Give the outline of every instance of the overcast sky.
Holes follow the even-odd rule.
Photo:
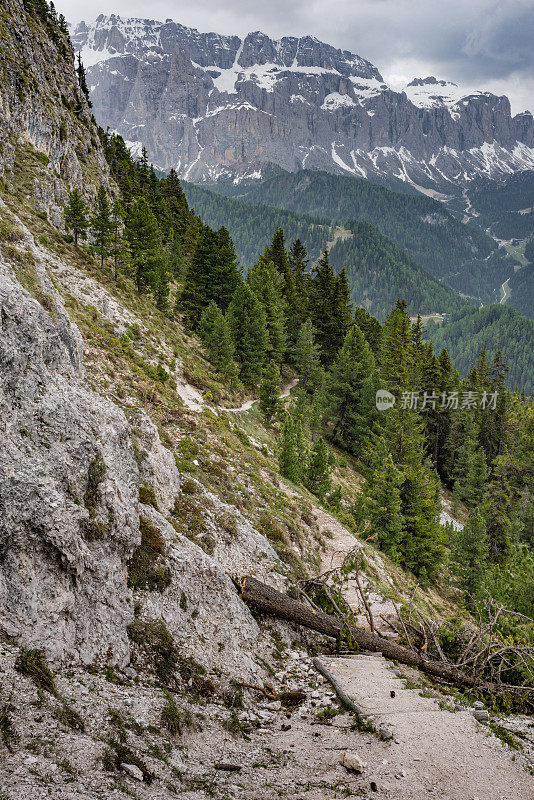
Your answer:
[[[350,50],[373,62],[394,87],[414,78],[431,75],[460,83],[470,89],[479,88],[510,96],[514,114],[527,108],[534,112],[534,0],[261,0],[187,0],[106,0],[56,0],[56,6],[71,22],[92,21],[100,13],[164,20],[168,18],[203,31],[214,31],[242,36],[250,31],[261,30],[272,37],[310,34],[337,47]]]

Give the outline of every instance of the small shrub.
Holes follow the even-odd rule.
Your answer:
[[[177,669],[179,654],[172,636],[162,620],[145,621],[137,620],[128,627],[128,633],[130,638],[152,662],[153,666],[158,677],[164,684],[169,682]]]
[[[163,557],[165,550],[165,542],[159,530],[145,517],[140,517],[141,543],[135,550],[131,558],[128,562],[128,586],[134,589],[163,592],[170,584],[172,579],[170,569],[164,562]]]
[[[232,709],[228,717],[222,723],[223,727],[235,737],[239,735],[243,735],[243,731],[240,719],[235,709]]]
[[[84,496],[84,503],[91,517],[95,516],[98,497],[99,484],[103,481],[106,472],[106,466],[100,453],[90,464],[88,469],[86,489]]]
[[[181,486],[181,490],[182,494],[189,495],[196,494],[198,490],[198,487],[196,483],[193,479],[187,478],[182,482]]]
[[[5,703],[0,706],[0,736],[5,746],[11,754],[13,751],[13,746],[18,740],[18,735],[13,726],[11,716],[11,712],[15,709],[9,704]]]
[[[44,656],[39,650],[22,647],[15,663],[15,669],[23,675],[31,679],[39,690],[44,690],[56,696],[56,688],[53,674],[48,665]]]
[[[83,719],[81,716],[66,700],[62,699],[61,701],[61,705],[55,709],[53,713],[55,718],[62,723],[73,730],[84,732],[85,728],[85,724]]]
[[[108,740],[109,749],[104,753],[103,760],[104,769],[111,771],[119,770],[122,763],[132,764],[136,766],[142,771],[144,782],[150,785],[154,779],[154,775],[140,757],[137,756],[132,749],[128,747],[123,743],[112,738]]]
[[[179,708],[171,692],[165,691],[165,702],[161,714],[161,722],[173,735],[182,733],[184,729],[194,727],[194,718],[189,708]]]
[[[157,510],[159,510],[155,493],[153,487],[146,485],[141,485],[139,488],[139,502],[146,505],[151,505]]]

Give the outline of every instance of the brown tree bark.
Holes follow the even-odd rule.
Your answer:
[[[251,576],[243,576],[241,580],[241,597],[245,603],[257,611],[309,628],[327,636],[338,638],[343,628],[343,623],[339,618],[313,609],[264,584]],[[448,663],[429,660],[416,651],[406,648],[392,640],[384,638],[354,625],[349,632],[351,638],[363,649],[381,653],[386,657],[417,668],[428,674],[460,686],[480,688],[488,692],[503,692],[503,687],[498,684],[487,683],[474,676],[468,674]]]

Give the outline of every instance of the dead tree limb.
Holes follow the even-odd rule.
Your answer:
[[[245,603],[255,610],[316,631],[332,638],[338,638],[344,627],[343,621],[336,617],[320,611],[316,611],[250,576],[243,576],[241,580],[241,597]],[[457,685],[472,688],[478,688],[488,692],[498,693],[507,690],[524,691],[526,687],[505,687],[501,684],[484,681],[479,676],[467,673],[459,669],[453,664],[430,660],[420,653],[409,649],[389,639],[379,637],[371,632],[354,625],[349,632],[352,639],[363,649],[381,653],[386,657],[417,668],[430,675]]]

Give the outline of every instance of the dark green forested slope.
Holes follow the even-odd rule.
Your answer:
[[[514,273],[509,282],[509,287],[512,294],[509,303],[519,311],[529,317],[534,319],[534,237],[527,242],[525,249],[525,257],[528,263],[521,269]]]
[[[202,188],[184,182],[183,186],[188,202],[210,227],[226,226],[235,244],[237,254],[246,268],[250,267],[262,253],[277,227],[282,227],[288,242],[300,238],[307,250],[311,264],[317,260],[322,250],[331,245],[331,257],[336,270],[346,268],[352,301],[365,306],[370,313],[382,319],[400,296],[406,300],[409,313],[456,312],[464,303],[457,294],[434,278],[372,225],[355,222],[348,223],[343,237],[337,238],[333,229],[325,220],[263,205],[252,205],[239,200],[221,196]]]
[[[534,214],[531,210],[534,206],[534,170],[527,170],[510,176],[502,182],[498,182],[487,179],[480,179],[467,191],[472,207],[478,216],[472,221],[490,231],[493,235],[499,238],[508,240],[513,238],[522,239],[526,238],[534,233]]]
[[[457,311],[465,305],[464,301],[447,286],[439,282],[419,266],[402,250],[388,239],[374,226],[364,222],[353,222],[346,225],[353,235],[349,238],[339,239],[330,251],[333,263],[346,269],[353,302],[363,306],[380,319],[384,319],[392,305],[400,297],[405,298],[409,313],[430,313],[434,312],[449,313]]]
[[[261,203],[302,213],[316,215],[343,223],[349,220],[365,221],[377,226],[381,232],[409,254],[421,266],[462,293],[479,298],[486,303],[497,299],[496,290],[513,271],[512,260],[498,248],[494,240],[478,227],[465,225],[453,217],[440,202],[421,194],[407,196],[362,179],[316,171],[305,170],[295,173],[279,172],[266,179],[243,186],[226,185],[213,187],[217,192],[232,193],[253,204]]]
[[[534,392],[534,321],[527,318],[513,309],[503,305],[493,305],[478,309],[467,307],[439,327],[429,323],[428,331],[436,349],[446,348],[454,365],[464,376],[483,347],[492,356],[500,349],[509,367],[507,384],[512,387],[517,387],[529,394]]]
[[[247,269],[258,259],[268,242],[272,239],[273,231],[282,228],[288,242],[299,238],[304,242],[311,260],[315,261],[333,236],[333,226],[322,217],[298,214],[293,212],[265,205],[251,206],[239,200],[220,196],[214,192],[183,181],[182,186],[189,203],[207,224],[216,229],[222,225],[228,228],[233,239],[239,259]]]

